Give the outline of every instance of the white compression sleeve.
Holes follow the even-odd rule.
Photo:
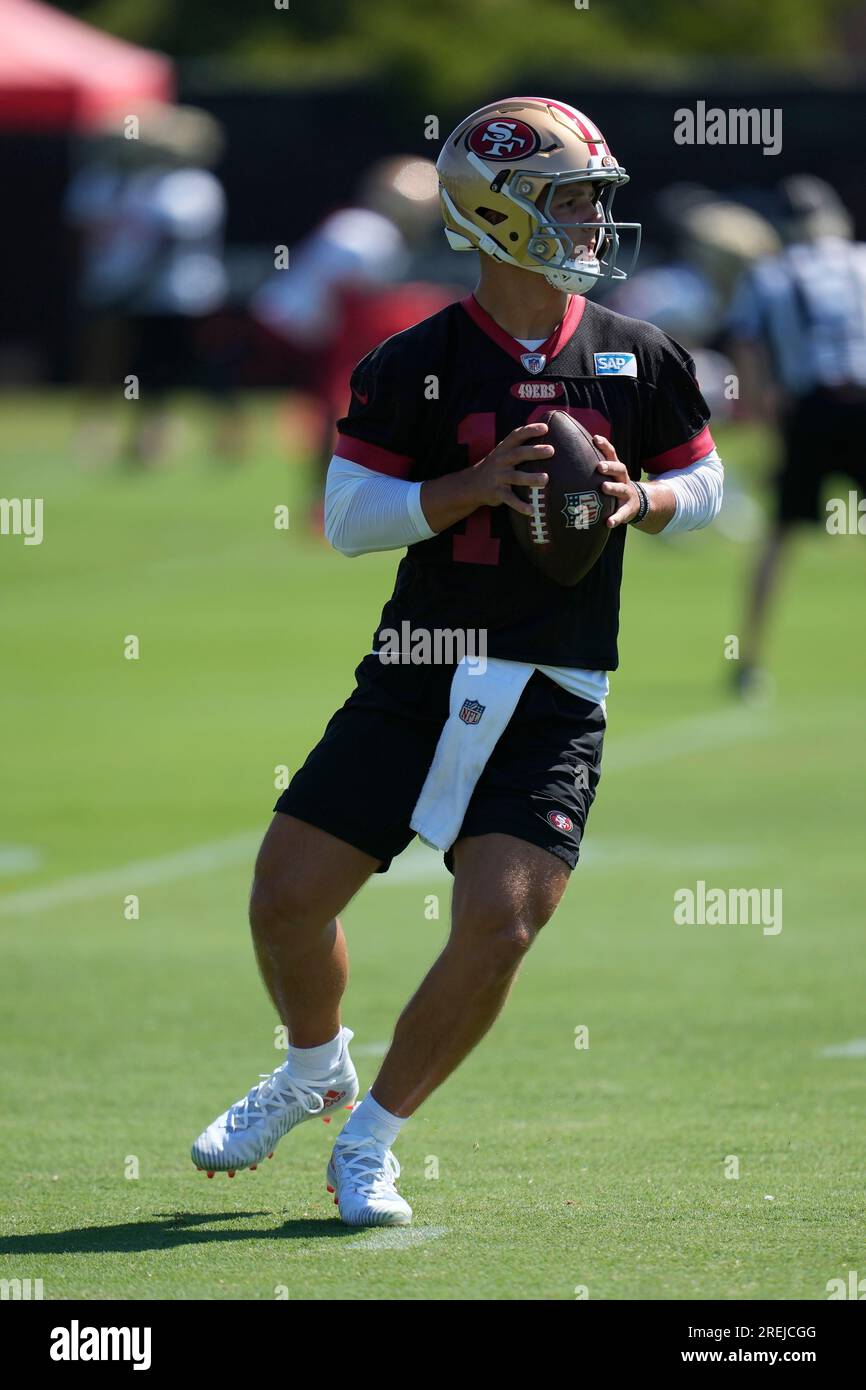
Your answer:
[[[325,536],[331,545],[345,555],[354,557],[365,553],[399,548],[431,537],[436,534],[428,525],[420,503],[421,483],[412,483],[371,470],[335,455],[329,465],[325,493]]]
[[[370,552],[399,548],[436,535],[428,525],[420,503],[421,484],[396,479],[335,455],[329,465],[325,495],[325,535],[331,545],[345,555],[353,557]],[[664,529],[665,534],[708,526],[718,513],[722,502],[724,469],[717,452],[713,452],[684,469],[650,476],[650,481],[663,481],[675,494],[676,512]]]
[[[720,510],[723,496],[724,468],[718,452],[714,449],[709,454],[685,468],[650,476],[648,481],[665,483],[674,492],[676,503],[676,512],[664,528],[662,534],[698,529],[707,525],[714,520]]]

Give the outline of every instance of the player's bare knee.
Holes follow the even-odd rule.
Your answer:
[[[251,928],[255,934],[278,932],[283,933],[293,932],[301,936],[312,930],[321,929],[328,914],[318,913],[300,877],[285,872],[278,875],[257,872],[254,878],[250,896],[249,917]]]
[[[520,964],[537,937],[539,928],[519,919],[514,919],[494,933],[490,941],[491,952],[495,960],[501,963],[504,968],[515,967]]]
[[[507,980],[516,973],[537,936],[537,932],[523,922],[515,920],[485,937],[478,963],[482,977],[487,981]]]
[[[488,904],[479,904],[477,908],[468,907],[455,921],[452,929],[451,944],[466,960],[467,968],[485,979],[498,978],[512,974],[518,967],[535,940],[541,925],[533,921],[523,909],[493,908]]]

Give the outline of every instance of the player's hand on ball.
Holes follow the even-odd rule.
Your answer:
[[[606,480],[602,485],[602,490],[615,498],[619,505],[606,522],[608,528],[613,528],[627,523],[639,513],[641,502],[640,496],[633,482],[630,478],[626,466],[618,458],[614,448],[608,439],[601,435],[595,434],[593,438],[596,445],[605,458],[605,464],[599,464],[599,471],[605,474]]]
[[[478,505],[498,506],[503,504],[527,516],[532,516],[532,506],[513,493],[513,487],[544,487],[548,481],[547,473],[518,471],[517,465],[528,462],[542,462],[554,454],[554,447],[539,440],[549,429],[546,423],[538,422],[516,428],[508,435],[480,462],[474,466],[478,491]]]

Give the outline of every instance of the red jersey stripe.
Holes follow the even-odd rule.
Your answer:
[[[368,469],[402,479],[408,479],[412,462],[411,456],[400,455],[383,447],[374,445],[343,434],[339,434],[334,451],[336,455],[348,461],[356,463]]]
[[[641,466],[645,472],[656,474],[671,470],[684,468],[704,457],[713,450],[715,446],[709,427],[705,426],[701,431],[690,440],[651,458],[642,460]]]

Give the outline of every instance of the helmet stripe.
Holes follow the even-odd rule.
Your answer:
[[[539,102],[563,112],[573,120],[588,143],[589,153],[595,155],[602,153],[610,155],[610,150],[599,129],[585,114],[566,104],[549,98],[532,96],[534,97],[510,97],[505,100],[509,102],[525,101],[530,102]],[[601,149],[597,148],[600,144]]]
[[[572,108],[563,108],[570,112],[581,131],[590,142],[589,147],[589,154],[596,155],[603,153],[610,154],[609,148],[599,130],[585,115]]]

